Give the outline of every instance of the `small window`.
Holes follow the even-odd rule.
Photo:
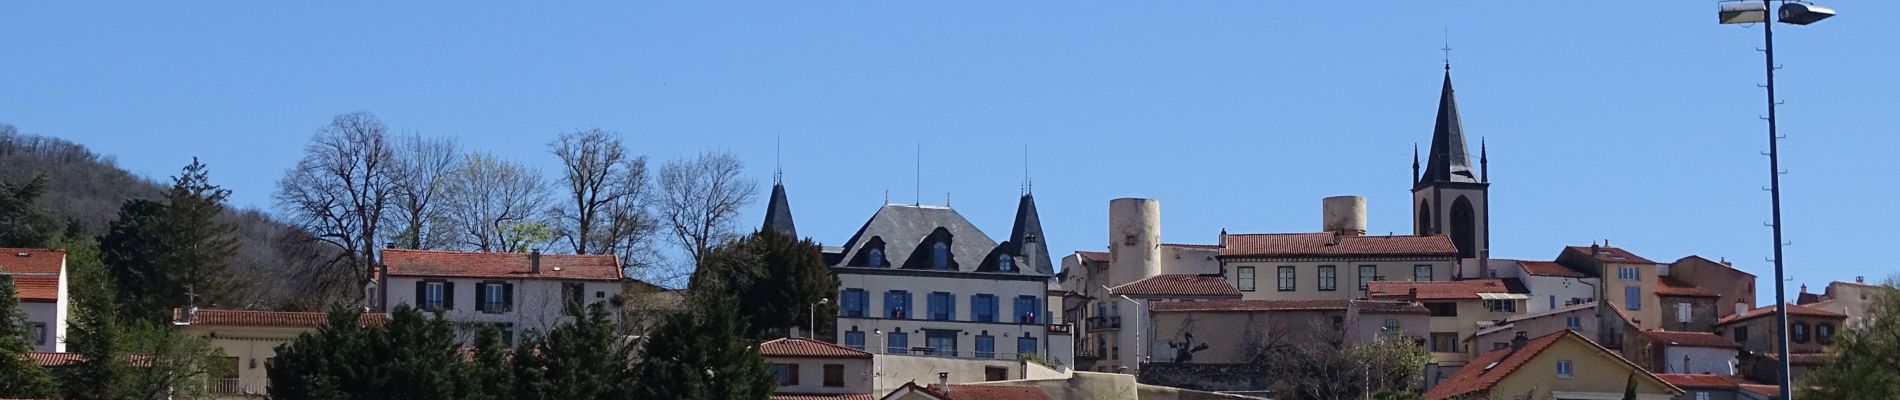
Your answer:
[[[1251,266],[1241,266],[1236,268],[1236,285],[1238,290],[1243,291],[1256,291],[1256,274],[1255,267]]]
[[[823,386],[828,387],[844,387],[844,366],[840,364],[825,364],[823,367],[824,378],[823,376]]]
[[[1748,340],[1748,331],[1746,326],[1736,326],[1734,333],[1734,339],[1736,342],[1745,344]]]
[[[1319,281],[1318,286],[1318,291],[1336,291],[1336,286],[1337,276],[1336,267],[1331,265],[1323,265],[1318,267]]]
[[[1414,281],[1432,281],[1434,274],[1432,265],[1415,265],[1414,270]]]
[[[1809,341],[1808,332],[1808,324],[1804,322],[1792,322],[1790,328],[1790,339],[1796,343],[1806,343]]]
[[[844,346],[859,350],[865,350],[865,334],[861,331],[850,331],[844,333]]]
[[[1485,304],[1488,311],[1499,313],[1516,313],[1515,300],[1503,299],[1498,299],[1494,300],[1485,300]]]
[[[1566,317],[1566,327],[1569,329],[1581,329],[1581,318],[1576,316]]]
[[[444,309],[448,301],[446,294],[445,283],[441,282],[425,282],[425,294],[422,300],[422,309],[430,311]]]
[[[1825,345],[1832,343],[1832,338],[1834,335],[1834,326],[1827,323],[1819,323],[1815,325],[1815,336],[1818,343]]]
[[[1296,282],[1295,267],[1291,266],[1280,266],[1278,269],[1278,280],[1277,291],[1294,291]]]
[[[977,358],[982,358],[986,359],[995,357],[995,337],[987,334],[982,334],[975,337],[974,344],[975,349],[973,355]]]
[[[39,323],[33,323],[28,333],[28,340],[36,345],[44,345],[47,341],[47,325],[44,323]]]
[[[885,265],[885,258],[883,250],[880,248],[871,248],[868,252],[866,259],[867,266],[872,267],[881,267]]]
[[[1710,400],[1712,395],[1708,392],[1703,392],[1699,391],[1695,393],[1695,400]]]
[[[1359,265],[1358,286],[1358,290],[1366,290],[1370,281],[1374,280],[1377,274],[1376,270],[1376,266],[1372,265]]]
[[[949,268],[949,249],[947,244],[942,242],[936,242],[932,247],[931,267],[934,269],[944,270]]]
[[[1641,310],[1641,293],[1639,287],[1632,286],[1625,288],[1626,300],[1626,305],[1625,309],[1630,310]]]
[[[567,314],[572,315],[579,316],[584,308],[584,287],[582,283],[574,282],[566,282],[561,285],[563,304],[563,309]]]
[[[777,379],[779,386],[794,386],[798,385],[798,364],[772,364],[769,368],[770,371]]]
[[[1401,322],[1397,319],[1386,319],[1383,324],[1383,328],[1388,331],[1392,331],[1395,333],[1401,329]]]
[[[997,262],[998,270],[1002,272],[1010,272],[1014,270],[1013,261],[1013,257],[1006,254],[1002,254],[997,256]]]
[[[1687,323],[1691,322],[1692,316],[1692,305],[1687,302],[1679,302],[1677,305],[1677,321],[1681,323]]]
[[[1000,366],[985,366],[985,381],[997,381],[1008,380],[1009,378],[1008,368]]]
[[[1457,310],[1456,303],[1444,302],[1433,302],[1424,304],[1428,309],[1431,317],[1452,317],[1457,316]]]
[[[1570,379],[1573,375],[1573,363],[1569,360],[1558,360],[1556,366],[1556,374],[1559,379]]]

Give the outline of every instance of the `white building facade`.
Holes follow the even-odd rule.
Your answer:
[[[386,311],[397,305],[405,304],[427,311],[442,311],[444,319],[455,323],[467,334],[480,325],[493,325],[502,330],[504,339],[512,344],[515,334],[532,330],[546,332],[584,312],[585,307],[600,303],[613,315],[618,315],[615,299],[619,296],[622,274],[617,257],[610,255],[564,255],[529,253],[493,253],[387,249],[383,253],[383,270],[379,282]]]

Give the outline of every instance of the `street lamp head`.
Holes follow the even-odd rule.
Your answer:
[[[821,298],[818,302],[817,304],[822,305],[828,304],[830,299],[826,298]]]
[[[1718,4],[1718,15],[1720,24],[1747,24],[1765,22],[1767,18],[1767,4],[1751,1],[1729,1]]]
[[[1807,25],[1833,16],[1837,13],[1833,9],[1812,4],[1792,2],[1781,5],[1778,16],[1781,22],[1798,25]]]

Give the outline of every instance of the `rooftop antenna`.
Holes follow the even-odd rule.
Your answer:
[[[1023,162],[1024,173],[1023,182],[1022,195],[1026,196],[1033,193],[1033,182],[1030,177],[1029,158],[1029,147],[1027,143],[1024,143]]]
[[[916,146],[914,188],[914,206],[921,206],[921,142],[919,141]]]
[[[782,132],[775,134],[775,168],[773,176],[773,181],[774,185],[782,185],[783,170],[782,165]]]
[[[1450,60],[1449,62],[1450,53],[1453,49],[1449,47],[1449,27],[1444,27],[1444,46],[1440,50],[1444,52],[1444,67],[1448,72],[1450,69]]]

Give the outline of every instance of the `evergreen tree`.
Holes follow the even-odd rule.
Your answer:
[[[0,182],[0,247],[45,247],[51,245],[55,239],[59,237],[65,224],[51,212],[34,203],[46,191],[46,178],[41,174],[28,181],[15,184]]]
[[[277,348],[277,356],[266,363],[271,398],[292,399],[397,398],[402,399],[456,399],[473,390],[465,380],[468,374],[453,328],[438,316],[429,318],[407,304],[397,306],[383,326],[363,325],[359,311],[342,309],[332,310],[328,324]]]
[[[269,397],[276,399],[346,399],[350,396],[343,390],[350,385],[380,385],[380,381],[387,378],[372,375],[378,372],[377,364],[357,364],[372,358],[370,342],[378,328],[362,325],[360,310],[338,307],[330,311],[327,323],[314,331],[300,334],[298,338],[275,349],[276,357],[266,361]]]
[[[30,327],[26,325],[26,316],[20,307],[12,277],[0,272],[0,398],[33,398],[51,396],[55,388],[48,372],[24,355],[33,350],[33,344],[26,340]]]
[[[230,304],[239,302],[242,297],[240,285],[230,277],[230,258],[236,252],[235,225],[220,220],[218,216],[223,210],[223,202],[230,192],[209,182],[207,167],[195,159],[176,176],[163,202],[139,199],[128,200],[121,208],[117,219],[110,223],[107,234],[100,239],[106,262],[120,290],[119,300],[127,307],[121,316],[130,321],[164,322],[168,319],[171,309],[194,304]]]
[[[472,362],[465,370],[466,374],[465,381],[470,383],[461,398],[472,400],[501,399],[512,399],[515,387],[513,372],[510,367],[508,345],[504,343],[499,330],[492,326],[486,326],[478,330],[475,342],[475,350]]]
[[[72,274],[69,294],[73,301],[67,340],[68,351],[80,355],[82,361],[62,367],[57,376],[64,398],[80,400],[135,398],[136,386],[130,377],[132,367],[127,360],[122,331],[112,285],[99,261],[96,245],[88,241],[71,241],[66,246],[68,271]]]
[[[1900,292],[1890,290],[1876,290],[1865,311],[1866,326],[1847,329],[1836,336],[1821,367],[1803,376],[1797,385],[1801,393],[1797,398],[1861,400],[1900,398]],[[1892,288],[1895,284],[1890,281],[1887,287]]]
[[[743,338],[744,324],[738,315],[735,302],[723,296],[696,294],[690,304],[698,304],[698,309],[669,316],[648,338],[641,364],[637,368],[631,395],[644,399],[710,400],[715,399],[768,399],[777,386],[776,379],[768,370],[755,345]],[[700,282],[704,286],[717,283]]]
[[[838,304],[839,282],[822,260],[821,246],[809,240],[801,240],[769,231],[760,231],[714,250],[707,257],[699,273],[708,279],[717,279],[727,296],[736,297],[741,315],[747,323],[746,337],[762,340],[788,336],[792,327],[801,327],[805,332],[824,334],[812,336],[836,336],[833,330]],[[810,326],[814,322],[818,324],[817,331]]]
[[[571,323],[563,323],[545,335],[535,335],[516,351],[516,399],[579,399],[624,398],[624,385],[631,380],[634,355],[630,347],[623,344],[615,333],[615,324],[610,315],[599,303],[588,307],[586,314]]]

